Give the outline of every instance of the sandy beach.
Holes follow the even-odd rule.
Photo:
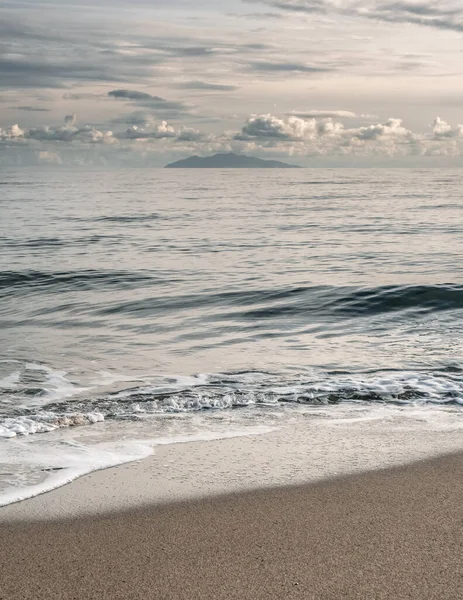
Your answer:
[[[3,549],[0,560],[2,579],[0,599],[159,599],[212,600],[285,598],[323,599],[383,599],[456,600],[463,597],[463,455],[457,454],[397,468],[366,473],[305,486],[256,491],[188,502],[144,507],[138,510],[71,520],[30,523],[1,524],[0,531]]]

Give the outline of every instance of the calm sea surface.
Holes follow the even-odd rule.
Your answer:
[[[66,471],[68,477],[143,455],[139,428],[154,437],[264,424],[279,411],[306,406],[334,407],[384,404],[446,406],[458,417],[463,398],[463,170],[157,170],[113,171],[0,171],[0,418],[0,491],[8,502],[59,484],[57,471]]]

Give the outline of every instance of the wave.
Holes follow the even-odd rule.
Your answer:
[[[21,405],[18,400],[27,395],[27,387],[23,386],[21,373],[17,372],[0,381],[0,391],[11,394],[16,391],[16,406],[0,404],[0,437],[45,433],[61,428],[89,425],[106,420],[142,420],[166,414],[172,415],[202,411],[248,409],[278,409],[299,405],[321,406],[341,404],[390,404],[402,406],[419,405],[463,405],[463,371],[458,365],[451,368],[433,372],[407,371],[384,371],[360,374],[348,373],[315,373],[311,376],[253,371],[233,373],[223,373],[185,377],[147,377],[144,384],[104,394],[98,393],[98,385],[90,389],[77,387],[63,376],[43,367],[42,376],[46,378],[43,387],[47,394],[37,392],[38,382],[34,383],[35,398],[29,398]],[[30,367],[40,374],[40,366]],[[91,396],[82,396],[87,391],[93,391]],[[107,383],[103,378],[99,385]]]
[[[188,310],[207,311],[208,323],[226,321],[258,323],[272,320],[296,321],[300,323],[322,321],[326,322],[399,313],[406,313],[407,318],[418,318],[434,313],[463,310],[463,285],[453,283],[430,285],[381,286],[368,288],[347,286],[300,286],[264,289],[243,289],[218,292],[211,290],[188,294],[158,293],[154,295],[149,292],[149,288],[176,284],[180,279],[167,272],[111,270],[102,271],[89,269],[76,271],[43,271],[29,270],[0,272],[0,295],[6,297],[33,292],[53,293],[86,291],[125,290],[137,290],[137,300],[123,300],[116,295],[113,300],[103,304],[96,298],[89,304],[81,304],[84,311],[100,317],[118,315],[142,317],[151,317]],[[51,305],[47,310],[50,314],[54,311]],[[182,277],[189,277],[187,272]]]
[[[159,278],[149,273],[125,271],[100,271],[88,269],[90,270],[51,272],[31,270],[17,271],[0,271],[0,290],[11,291],[37,289],[41,290],[51,288],[55,291],[81,290],[115,288],[123,289],[127,287],[132,287],[136,284],[143,284],[157,282]]]
[[[114,302],[96,310],[98,316],[122,313],[126,314],[135,313],[139,315],[153,315],[158,312],[173,312],[184,309],[205,308],[215,307],[220,309],[208,316],[210,320],[229,320],[231,316],[236,321],[252,321],[270,319],[279,317],[290,318],[305,316],[319,319],[363,317],[404,311],[419,314],[463,309],[463,285],[451,284],[442,285],[388,286],[369,288],[336,287],[328,286],[300,287],[279,289],[194,294],[171,297],[149,297],[134,301]]]
[[[149,214],[141,214],[119,215],[104,216],[98,217],[88,221],[99,223],[120,223],[125,224],[130,223],[147,222],[155,220],[168,220],[168,217],[159,213],[153,213]]]

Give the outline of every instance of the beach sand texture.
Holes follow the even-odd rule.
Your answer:
[[[246,600],[275,599],[334,600],[348,599],[377,600],[385,599],[456,600],[463,598],[463,455],[452,455],[397,468],[361,474],[305,486],[256,491],[182,503],[153,506],[128,512],[57,522],[2,524],[0,530],[2,544],[0,598],[5,600],[28,599],[67,599]]]

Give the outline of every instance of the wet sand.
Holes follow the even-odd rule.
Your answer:
[[[297,598],[306,600],[379,599],[460,600],[463,595],[463,455],[453,455],[398,468],[361,474],[305,486],[271,489],[174,504],[151,506],[125,512],[57,522],[0,524],[0,599],[65,599],[248,600]]]

